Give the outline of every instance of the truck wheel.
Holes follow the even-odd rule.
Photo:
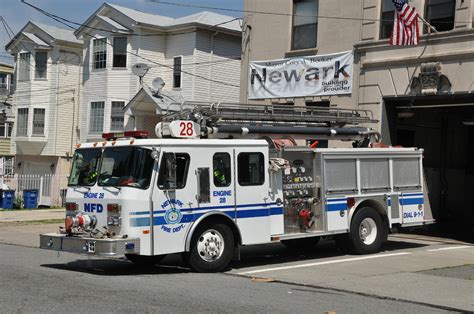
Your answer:
[[[299,249],[297,250],[306,249],[310,249],[314,248],[319,241],[321,237],[310,237],[306,238],[296,239],[285,240],[281,240],[281,243],[287,247],[291,249]]]
[[[159,263],[166,255],[148,256],[132,254],[125,254],[125,256],[128,260],[137,265],[142,266],[152,266]]]
[[[193,270],[199,272],[219,272],[225,270],[233,257],[234,249],[234,238],[231,229],[224,224],[201,225],[194,233],[191,244],[191,249],[188,256],[188,263]]]
[[[350,243],[348,243],[350,250],[357,254],[369,254],[378,252],[383,242],[384,238],[387,233],[380,214],[374,209],[369,207],[364,207],[356,212],[352,220],[348,239]]]

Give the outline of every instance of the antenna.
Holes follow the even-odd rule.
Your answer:
[[[165,86],[165,82],[164,81],[161,77],[158,77],[154,79],[153,78],[152,85],[156,90],[156,93],[159,94],[159,93],[164,86]]]
[[[132,73],[138,76],[139,78],[140,85],[142,85],[142,78],[146,75],[150,68],[151,67],[144,63],[137,63],[132,66]]]

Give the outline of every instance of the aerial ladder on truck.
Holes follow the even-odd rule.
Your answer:
[[[289,246],[312,246],[322,237],[334,237],[338,246],[349,252],[363,254],[378,252],[393,227],[415,227],[433,222],[423,175],[422,148],[374,148],[380,140],[380,134],[366,125],[377,122],[371,111],[315,107],[297,107],[284,105],[185,102],[170,105],[155,128],[156,139],[140,139],[146,132],[136,131],[123,134],[103,134],[108,141],[78,145],[69,180],[66,225],[61,234],[41,234],[41,247],[47,249],[108,256],[124,254],[130,261],[156,263],[167,254],[180,253],[194,271],[223,271],[241,246],[274,242],[278,241]],[[321,148],[313,144],[320,140],[352,141],[352,148]]]
[[[195,135],[201,138],[223,138],[231,136],[235,137],[256,138],[264,136],[268,136],[272,138],[286,135],[291,136],[295,139],[344,140],[354,140],[361,141],[354,145],[368,145],[368,140],[379,142],[380,134],[371,128],[358,126],[379,122],[374,117],[372,111],[368,110],[345,109],[320,107],[297,107],[279,104],[250,104],[184,102],[180,104],[171,104],[167,114],[162,117],[162,122],[157,125],[156,132],[160,137],[171,137],[180,135],[170,133],[169,123],[177,124],[177,121],[194,121],[199,131]]]

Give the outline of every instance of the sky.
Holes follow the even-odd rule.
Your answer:
[[[48,0],[24,0],[51,13],[71,20],[80,23],[84,22],[93,12],[99,8],[102,3],[107,2],[150,13],[173,17],[178,17],[204,11],[204,9],[182,7],[157,3],[150,0]],[[29,20],[30,20],[65,28],[66,26],[60,24],[32,8],[24,4],[19,0],[0,0],[0,14],[7,22],[16,34]],[[243,0],[166,0],[170,2],[235,9],[243,9]],[[13,60],[5,51],[4,47],[10,40],[4,28],[2,23],[0,23],[0,62],[5,63],[12,64]],[[230,12],[215,10],[210,10],[218,13],[231,16],[241,17],[243,13],[237,12]]]

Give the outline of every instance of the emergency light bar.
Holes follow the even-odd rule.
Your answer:
[[[149,134],[147,131],[127,131],[123,132],[118,132],[104,133],[102,134],[102,138],[108,141],[111,140],[115,140],[119,138],[130,138],[143,139],[147,139]]]

